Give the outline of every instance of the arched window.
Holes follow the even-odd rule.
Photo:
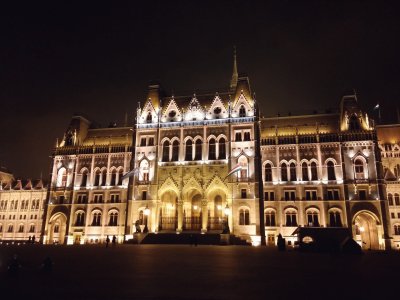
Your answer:
[[[357,159],[354,161],[355,175],[355,179],[363,179],[365,178],[364,173],[364,165],[362,160],[361,159]]]
[[[275,216],[275,212],[273,210],[269,210],[265,212],[265,226],[276,226]]]
[[[360,130],[360,124],[358,119],[356,115],[352,115],[349,120],[349,130],[351,131],[355,131]]]
[[[241,156],[238,160],[238,164],[241,166],[240,173],[239,172],[240,177],[238,177],[242,180],[244,180],[248,178],[248,161],[246,157],[245,156]]]
[[[111,181],[110,185],[112,186],[115,186],[117,182],[117,171],[118,170],[114,169],[111,174]]]
[[[149,111],[146,118],[146,122],[148,123],[152,123],[152,115],[150,111]]]
[[[107,171],[105,168],[102,172],[101,181],[101,185],[103,186],[107,185],[106,184]]]
[[[142,181],[149,181],[149,162],[145,159],[140,162],[140,166],[139,179]]]
[[[101,213],[99,212],[97,212],[93,214],[92,225],[93,226],[101,226]]]
[[[202,160],[202,141],[199,139],[197,139],[195,143],[195,160]]]
[[[302,180],[305,181],[309,181],[309,179],[308,166],[306,162],[303,162],[301,166],[302,166]]]
[[[307,211],[306,216],[307,214],[307,224],[305,225],[312,227],[319,227],[319,215],[317,211]]]
[[[87,170],[83,170],[81,176],[81,187],[86,187],[87,183],[88,172]]]
[[[209,141],[209,160],[215,160],[216,158],[216,142],[214,138],[211,138]]]
[[[3,226],[4,225],[0,224],[0,233],[4,232],[3,231]]]
[[[297,180],[296,173],[296,166],[294,162],[293,161],[290,165],[290,181],[295,181]]]
[[[101,173],[100,170],[96,170],[95,173],[95,177],[94,186],[99,186],[100,184],[100,177]]]
[[[340,212],[336,211],[333,211],[329,212],[329,225],[332,227],[342,227],[341,217]]]
[[[239,210],[239,225],[250,225],[249,213],[249,209],[245,208],[243,208]]]
[[[400,201],[399,194],[395,193],[394,196],[394,202],[396,206],[399,206],[400,205]]]
[[[393,196],[390,192],[388,195],[388,200],[389,206],[393,206],[394,204],[393,200]]]
[[[244,136],[243,141],[250,141],[250,132],[246,131],[245,133],[244,131]]]
[[[67,177],[67,173],[65,168],[63,167],[58,170],[57,179],[57,187],[65,187],[66,185]]]
[[[75,227],[76,226],[84,226],[85,221],[84,218],[85,215],[84,212],[78,212],[76,215]]]
[[[312,161],[310,167],[311,165],[311,180],[314,181],[318,180],[318,173],[317,166],[316,162]]]
[[[172,157],[171,161],[178,161],[179,159],[179,141],[177,140],[175,140],[172,145]]]
[[[336,180],[335,169],[334,163],[332,161],[328,161],[327,164],[327,170],[328,176],[328,180]]]
[[[286,163],[282,163],[281,166],[281,180],[284,181],[288,181],[288,170],[287,165]]]
[[[110,212],[109,218],[109,222],[108,226],[118,226],[118,213],[116,212],[112,212],[111,214]]]
[[[265,182],[272,182],[272,167],[270,163],[267,163],[265,166]]]
[[[285,213],[286,219],[286,226],[297,226],[297,212],[294,210],[289,210]]]
[[[242,104],[239,109],[239,117],[246,117],[246,110],[244,106]]]
[[[185,149],[185,161],[192,161],[193,155],[193,145],[192,140],[188,139],[186,142]]]
[[[400,235],[400,225],[394,225],[394,234],[396,235]]]
[[[123,169],[120,169],[118,172],[118,185],[122,185],[122,184],[123,178],[122,180],[123,174]]]
[[[144,214],[143,210],[140,210],[139,214],[139,218],[138,222],[139,220],[139,225],[144,225]]]
[[[169,161],[170,149],[170,143],[167,139],[166,141],[164,141],[163,145],[162,156],[162,160],[163,162],[167,162]]]
[[[225,159],[226,157],[226,143],[224,138],[220,138],[219,141],[219,159]]]

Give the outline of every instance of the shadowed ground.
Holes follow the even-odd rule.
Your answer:
[[[191,299],[351,299],[378,299],[390,295],[398,297],[400,258],[400,252],[369,252],[362,256],[298,253],[294,251],[280,253],[274,248],[268,248],[237,246],[206,246],[192,247],[184,245],[119,245],[115,248],[94,246],[0,246],[0,277],[1,299],[7,299],[7,295],[15,299]],[[17,278],[10,278],[6,272],[7,261],[14,253],[18,254],[22,267]],[[40,271],[40,264],[48,254],[54,262],[53,270],[49,275]]]

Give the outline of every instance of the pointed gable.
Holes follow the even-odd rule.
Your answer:
[[[203,120],[205,115],[203,107],[200,104],[197,98],[196,99],[196,95],[193,95],[193,97],[189,103],[187,110],[185,114],[185,119],[186,121],[197,120]]]
[[[31,190],[32,188],[32,182],[29,178],[24,186],[24,189],[27,190]]]
[[[227,108],[218,94],[219,93],[217,93],[213,100],[211,105],[207,112],[206,118],[209,119],[216,119],[227,118],[229,117],[229,113]]]
[[[150,99],[146,101],[145,105],[141,111],[139,109],[138,116],[138,123],[142,124],[145,123],[157,123],[158,121],[158,111],[153,105],[152,101]]]
[[[161,122],[171,122],[182,121],[182,112],[179,108],[173,96],[168,103],[161,117]]]

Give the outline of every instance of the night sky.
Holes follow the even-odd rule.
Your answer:
[[[277,1],[268,3],[253,1],[187,1],[183,2],[161,1],[144,1],[128,5],[112,2],[107,4],[57,1],[45,5],[31,1],[10,7],[0,7],[0,124],[1,128],[0,165],[7,167],[17,176],[36,178],[48,176],[51,151],[57,137],[61,138],[74,112],[82,112],[106,127],[111,120],[121,124],[127,111],[132,121],[137,101],[144,101],[149,80],[159,80],[169,94],[189,94],[203,90],[219,91],[228,88],[231,75],[233,44],[237,47],[239,72],[247,73],[258,101],[262,103],[262,111],[265,116],[305,113],[337,107],[341,96],[348,91],[356,90],[362,107],[369,113],[379,100],[383,118],[388,122],[394,122],[400,95],[399,81],[400,59],[400,27],[399,8],[395,2],[340,1]]]

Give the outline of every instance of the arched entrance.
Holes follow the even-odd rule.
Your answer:
[[[183,229],[186,230],[201,230],[202,224],[202,208],[201,204],[202,196],[197,190],[191,190],[193,191],[189,192],[188,197],[189,202],[186,206],[183,213],[184,214],[183,223]]]
[[[178,197],[174,191],[170,190],[163,193],[161,197],[162,205],[160,210],[159,223],[159,230],[175,230],[177,227],[177,216],[178,218],[177,201]]]
[[[360,243],[361,247],[366,250],[379,250],[378,226],[378,221],[375,215],[369,212],[364,211],[357,214],[354,219],[353,224],[353,235],[355,236],[355,240]]]
[[[63,213],[55,213],[50,219],[48,228],[49,234],[48,244],[64,244],[65,240],[67,225],[67,218],[65,214]]]
[[[226,204],[226,194],[221,189],[216,189],[209,193],[208,198],[209,203],[210,203],[208,219],[207,228],[212,231],[214,230],[221,231],[224,226],[224,222],[226,222],[226,216],[224,211]]]

